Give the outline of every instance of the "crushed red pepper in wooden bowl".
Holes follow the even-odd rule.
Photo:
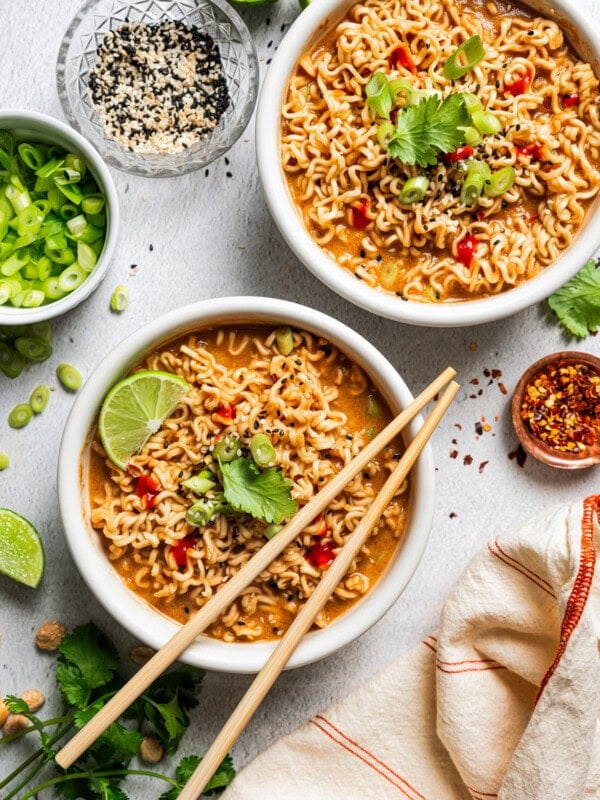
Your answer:
[[[522,376],[514,393],[512,407],[513,424],[524,448],[535,457],[549,465],[562,468],[582,468],[600,462],[600,359],[587,353],[565,351],[547,356],[534,363]]]

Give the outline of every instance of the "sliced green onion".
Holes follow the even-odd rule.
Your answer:
[[[288,325],[280,328],[275,331],[277,348],[280,354],[286,356],[290,354],[294,347],[294,343],[292,331]]]
[[[275,448],[267,435],[259,433],[253,436],[250,445],[250,449],[252,457],[256,465],[260,467],[266,467],[275,465],[276,453]]]
[[[28,168],[34,171],[40,168],[44,162],[44,156],[40,149],[30,143],[24,142],[18,145],[18,152],[21,159]]]
[[[110,301],[110,307],[113,312],[120,313],[124,311],[127,307],[129,302],[129,290],[127,286],[123,285],[117,285],[113,291]]]
[[[385,119],[389,118],[389,114],[393,105],[393,100],[389,85],[387,78],[383,72],[377,72],[371,78],[366,85],[365,90],[368,105],[372,115]]]
[[[6,259],[0,268],[0,271],[4,276],[9,277],[13,275],[23,268],[29,261],[29,252],[25,249],[18,250]]]
[[[398,198],[399,202],[402,204],[411,204],[422,201],[429,187],[429,181],[427,177],[422,175],[418,175],[408,179],[403,186]]]
[[[21,237],[27,233],[32,233],[37,234],[44,220],[44,215],[40,209],[35,204],[31,204],[22,210],[17,217],[17,232]]]
[[[214,498],[203,498],[199,500],[187,509],[185,517],[188,524],[192,526],[199,526],[207,524],[219,513],[232,514],[231,506],[225,501],[223,493],[221,492],[215,494]]]
[[[228,435],[215,444],[213,451],[214,458],[220,462],[227,463],[237,457],[240,447],[240,441],[238,437],[233,435]]]
[[[14,407],[9,414],[8,419],[8,423],[10,427],[17,429],[21,428],[28,424],[32,417],[32,409],[28,403],[21,403]]]
[[[61,384],[67,391],[76,392],[81,386],[82,382],[82,378],[78,370],[74,366],[67,363],[60,363],[56,369],[56,374]]]
[[[76,154],[72,153],[68,153],[65,158],[65,168],[70,171],[77,172],[79,175],[82,181],[86,173],[86,165],[82,158]]]
[[[463,204],[469,206],[473,204],[481,196],[485,182],[490,176],[491,172],[487,163],[473,160],[469,162],[467,172],[461,190],[460,199]]]
[[[80,216],[80,212],[76,205],[66,202],[60,207],[59,212],[61,218],[67,222]],[[87,224],[84,216],[82,214],[83,222]],[[85,224],[81,227],[85,229]]]
[[[479,145],[483,140],[483,136],[479,130],[472,126],[466,127],[459,127],[458,130],[462,131],[464,136],[465,144],[473,147]]]
[[[80,205],[83,199],[83,195],[82,191],[77,184],[60,183],[57,178],[55,185],[65,196],[72,203],[76,205]]]
[[[10,285],[4,281],[0,281],[0,305],[4,304],[9,300],[12,295],[12,291]]]
[[[44,255],[38,260],[37,265],[37,276],[38,280],[42,281],[49,277],[52,271],[53,263],[48,257]]]
[[[461,93],[462,98],[465,106],[469,114],[471,115],[476,112],[483,111],[483,107],[480,99],[476,95],[466,92],[468,93]]]
[[[279,524],[270,524],[263,529],[263,533],[266,538],[270,540],[278,533],[281,531],[284,526]]]
[[[397,106],[397,95],[401,93],[404,94],[405,100],[405,105],[410,106],[416,104],[418,96],[422,93],[417,91],[409,81],[405,79],[396,79],[388,83],[393,104]]]
[[[43,178],[49,178],[55,174],[64,164],[64,160],[57,158],[51,158],[50,160],[36,170],[35,171],[36,176]]]
[[[47,198],[52,210],[57,211],[65,204],[66,200],[65,196],[63,194],[56,186],[52,185],[52,187],[48,190],[47,194]]]
[[[379,277],[382,284],[386,289],[391,290],[395,287],[399,274],[399,265],[394,261],[385,261],[382,265],[380,269]]]
[[[464,41],[449,58],[444,65],[443,72],[444,77],[448,80],[455,80],[463,76],[480,62],[485,57],[485,51],[479,35],[475,35]]]
[[[488,135],[498,133],[501,129],[502,126],[500,120],[494,114],[490,112],[477,111],[471,114],[471,118],[474,125],[482,134]]]
[[[66,220],[67,218],[67,227],[70,233],[74,236],[80,233],[85,229],[88,224],[86,218],[83,214],[77,213],[77,216],[70,218],[64,217],[64,210],[67,206],[63,206],[61,213]],[[73,207],[77,212],[77,210],[73,205],[72,209]]]
[[[49,358],[52,353],[52,347],[49,343],[37,338],[30,336],[22,336],[16,338],[13,344],[17,351],[25,358],[31,361],[40,362]]]
[[[105,200],[103,196],[99,194],[90,194],[83,198],[81,205],[82,210],[86,215],[90,214],[95,215],[99,214],[103,211],[105,204]]]
[[[42,321],[26,326],[25,332],[29,333],[29,335],[33,337],[49,343],[51,342],[52,335],[52,331],[50,323],[46,321]]]
[[[45,295],[48,300],[58,300],[65,296],[66,293],[59,287],[58,278],[55,276],[51,276],[44,280],[42,290],[44,291]]]
[[[496,197],[501,195],[510,189],[514,185],[516,174],[513,166],[509,165],[501,168],[491,173],[484,186],[484,190],[485,194],[491,197]]]
[[[213,473],[208,470],[203,470],[197,475],[193,476],[186,480],[182,481],[180,485],[188,489],[198,495],[203,495],[217,486],[216,481],[212,479],[214,478]]]
[[[20,353],[10,346],[3,342],[0,342],[0,369],[8,378],[15,378],[19,376],[25,367],[26,363],[25,359]]]
[[[22,306],[24,308],[33,308],[41,306],[45,300],[45,296],[44,292],[40,289],[33,289],[26,292],[23,299]]]
[[[42,384],[36,387],[31,394],[29,403],[33,413],[38,414],[44,410],[48,402],[50,395],[48,387]]]
[[[10,460],[7,454],[1,451],[0,452],[0,471],[4,470],[10,466]]]
[[[39,199],[33,200],[33,205],[37,207],[41,212],[44,217],[45,217],[50,213],[51,209],[49,201],[45,199]]]
[[[75,262],[62,271],[62,272],[58,277],[58,286],[63,292],[68,293],[76,289],[83,283],[87,276],[87,273]]]
[[[395,131],[395,127],[392,122],[386,121],[379,125],[377,131],[377,138],[379,143],[382,148],[387,149],[390,141],[393,136]]]
[[[367,404],[366,409],[367,415],[373,417],[377,417],[381,416],[382,412],[382,408],[380,403],[376,397],[370,394],[369,394],[367,398]]]
[[[75,261],[76,256],[74,250],[68,247],[60,248],[52,248],[47,241],[44,252],[53,262],[67,266]]]

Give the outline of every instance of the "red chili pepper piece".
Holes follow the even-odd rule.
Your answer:
[[[137,496],[143,499],[145,508],[150,508],[154,507],[156,500],[156,495],[160,492],[161,488],[156,479],[152,475],[141,474],[137,480],[135,490]]]
[[[221,403],[212,415],[213,420],[224,425],[230,424],[236,418],[236,412],[235,405],[228,403]]]
[[[191,536],[188,536],[179,541],[177,544],[171,547],[171,554],[175,562],[178,567],[186,565],[187,561],[187,551],[195,546],[196,542],[195,538]]]
[[[368,200],[361,200],[351,206],[351,222],[352,226],[358,229],[365,229],[372,221],[368,214],[370,205]]]
[[[533,143],[523,146],[516,146],[516,150],[518,158],[529,158],[533,160],[544,161],[546,160],[543,145],[538,143]]]
[[[527,70],[522,76],[513,82],[508,84],[505,83],[504,88],[504,92],[513,96],[517,96],[526,93],[530,87],[533,77],[532,71]]]
[[[324,568],[328,567],[333,561],[336,555],[331,545],[323,542],[315,542],[309,549],[306,555],[306,560],[315,568],[319,567]]]
[[[578,94],[572,94],[570,95],[564,95],[562,99],[562,105],[566,108],[576,106],[580,103],[580,98]]]
[[[473,147],[466,145],[458,147],[453,151],[449,153],[444,154],[444,161],[449,164],[455,163],[466,159],[472,156],[474,152]]]
[[[393,69],[399,65],[408,70],[413,74],[417,73],[417,69],[413,59],[409,51],[406,46],[400,45],[393,50],[388,57],[388,63],[390,68]]]
[[[467,267],[470,267],[475,255],[475,254],[479,241],[476,236],[472,234],[469,234],[457,244],[457,252],[456,259]]]

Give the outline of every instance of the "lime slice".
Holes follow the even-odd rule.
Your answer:
[[[28,586],[34,588],[39,584],[44,570],[45,558],[43,544],[35,527],[27,520],[15,512],[5,508],[0,508],[0,573]]]
[[[99,434],[106,453],[112,462],[121,469],[125,469],[132,456],[141,449],[150,436],[158,430],[190,388],[188,383],[176,375],[159,371],[142,371],[133,374],[116,384],[107,395],[101,408],[98,423]]]

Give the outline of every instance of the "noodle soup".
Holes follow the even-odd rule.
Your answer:
[[[202,525],[190,525],[189,508],[199,499],[189,487],[190,477],[209,473],[215,482],[206,492],[208,501],[217,493],[219,477],[218,448],[235,436],[235,457],[248,460],[258,435],[268,436],[274,451],[272,465],[287,483],[293,502],[303,506],[392,418],[389,409],[362,369],[322,338],[302,330],[223,326],[194,332],[151,353],[133,369],[161,370],[182,376],[192,387],[185,398],[124,471],[117,469],[107,459],[97,435],[93,432],[86,468],[91,523],[102,540],[105,552],[126,585],[159,611],[182,623],[265,544],[265,536],[276,535],[272,525],[248,514],[220,511]],[[309,526],[207,631],[211,637],[227,642],[270,640],[282,635],[397,462],[402,449],[396,440],[344,489],[333,504]],[[361,553],[315,622],[322,628],[370,591],[393,557],[405,530],[409,488],[405,484],[390,504]]]
[[[578,59],[558,25],[515,3],[474,0],[425,0],[421,2],[369,0],[357,4],[300,59],[287,88],[282,112],[281,155],[288,186],[308,232],[333,261],[372,288],[419,303],[442,303],[494,296],[530,280],[550,265],[571,245],[599,191],[600,181],[600,126],[597,79],[590,65]],[[475,131],[482,140],[440,151],[435,162],[423,166],[390,156],[382,134],[382,123],[366,97],[368,84],[378,73],[391,83],[405,82],[399,105],[390,112],[389,121],[395,127],[414,93],[413,105],[433,95],[441,102],[454,94],[476,99],[491,125]],[[485,188],[468,204],[460,195],[472,164],[482,165],[492,176],[506,169],[514,176],[502,193]],[[475,64],[454,79],[445,76],[445,68],[464,43],[477,37],[482,41],[483,53]],[[418,177],[423,195],[409,202],[399,200],[408,182]]]

